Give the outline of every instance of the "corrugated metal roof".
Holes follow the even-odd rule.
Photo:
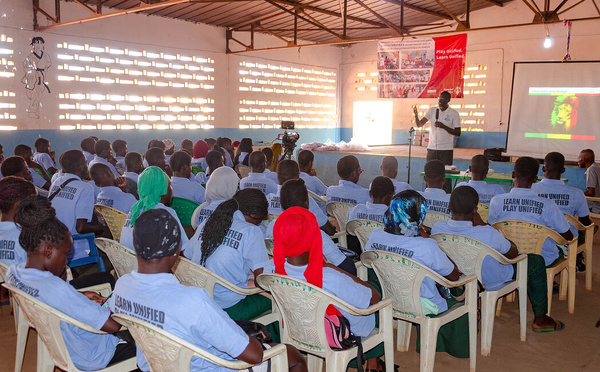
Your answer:
[[[187,3],[178,4],[142,11],[141,13],[224,27],[240,31],[249,31],[253,22],[285,38],[292,39],[294,35],[294,15],[285,11],[293,12],[299,9],[298,30],[297,35],[298,39],[321,43],[338,41],[343,33],[343,0],[198,0]],[[384,23],[391,23],[399,29],[401,16],[401,0],[347,0],[347,35],[348,39],[386,37],[398,34]],[[462,19],[467,9],[467,0],[418,0],[405,0],[403,25],[408,32],[417,27],[442,21],[449,22],[455,17]],[[103,0],[101,6],[117,9],[131,9],[144,4],[156,4],[170,0]],[[493,6],[493,0],[471,0],[471,12]],[[82,0],[94,9],[98,0]],[[497,0],[498,3],[507,1]],[[257,27],[256,31],[261,32]]]

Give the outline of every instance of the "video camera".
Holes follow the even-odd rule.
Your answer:
[[[282,146],[284,149],[284,155],[287,159],[291,159],[294,150],[296,146],[296,143],[300,137],[298,133],[294,131],[288,133],[288,130],[295,130],[295,123],[292,121],[281,121],[281,129],[284,129],[284,133],[278,135],[278,139],[282,141]]]

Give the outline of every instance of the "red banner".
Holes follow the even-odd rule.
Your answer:
[[[408,39],[389,39],[380,41],[378,47],[378,98],[437,98],[442,91],[449,91],[453,98],[463,98],[463,92],[467,34],[461,34],[447,37]]]

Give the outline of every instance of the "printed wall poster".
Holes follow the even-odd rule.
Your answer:
[[[463,92],[467,34],[461,34],[452,36],[444,37],[409,39],[389,39],[379,41],[377,61],[378,71],[378,98],[437,98],[442,91],[447,91],[451,93],[453,98],[463,98]]]

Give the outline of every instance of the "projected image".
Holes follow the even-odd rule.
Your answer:
[[[379,52],[378,55],[378,70],[385,69],[390,70],[399,69],[399,52]]]
[[[403,51],[402,51],[401,55],[402,61],[402,69],[412,69],[433,68],[435,56],[435,49],[430,50]]]
[[[554,108],[551,114],[551,125],[553,129],[558,129],[562,127],[564,131],[568,131],[576,126],[577,122],[577,110],[579,103],[579,99],[577,96],[563,95],[556,98],[554,102]]]

